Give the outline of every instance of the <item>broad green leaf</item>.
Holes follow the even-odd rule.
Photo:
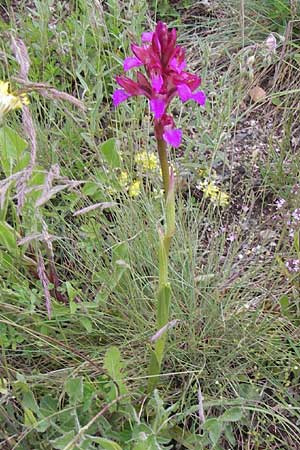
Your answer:
[[[236,440],[233,432],[232,427],[230,423],[227,423],[224,428],[224,430],[225,436],[229,443],[230,443],[234,448],[236,444]]]
[[[86,183],[85,183],[82,189],[83,194],[88,195],[86,196],[91,196],[97,192],[100,188],[99,183],[95,182],[88,182]]]
[[[113,346],[109,348],[106,352],[104,359],[104,367],[107,371],[110,376],[113,380],[120,380],[123,378],[121,372],[122,367],[123,369],[123,365],[121,361],[121,357],[120,352],[118,348]]]
[[[203,428],[207,430],[209,434],[209,436],[214,446],[215,445],[216,445],[219,440],[220,437],[223,429],[223,425],[222,424],[218,419],[214,418],[209,418],[211,419],[207,419],[205,423],[203,424]]]
[[[24,408],[24,425],[31,428],[36,426],[37,424],[37,420],[34,415],[32,411],[30,409],[26,408]]]
[[[70,431],[68,432],[54,440],[50,440],[50,442],[53,448],[59,450],[61,450],[65,448],[73,439],[75,435],[75,431]]]
[[[66,381],[65,386],[65,390],[68,395],[69,395],[70,401],[71,404],[75,404],[82,401],[83,397],[83,382],[82,377],[79,377],[75,378],[71,378]]]
[[[27,143],[11,128],[7,126],[3,126],[5,127],[0,127],[0,159],[2,168],[6,176],[10,175],[12,168],[17,160],[21,157],[22,153],[27,147]]]
[[[46,395],[41,399],[40,404],[40,411],[42,415],[46,417],[51,415],[55,413],[57,411],[58,407],[57,400],[51,396],[50,395]]]
[[[109,138],[103,145],[102,143],[101,149],[100,147],[101,152],[108,163],[112,168],[119,168],[121,164],[121,160],[118,151],[117,146],[117,142],[115,138]]]
[[[104,358],[104,367],[107,371],[110,376],[118,385],[119,389],[119,393],[122,394],[126,393],[127,391],[126,387],[122,380],[123,380],[124,376],[121,370],[123,369],[124,365],[121,360],[120,352],[117,347],[110,347],[107,351]]]
[[[7,223],[3,221],[0,221],[0,244],[1,244],[6,247],[7,250],[11,252],[15,252],[17,250],[17,246],[16,235],[15,230]]]
[[[226,410],[220,418],[220,420],[227,422],[233,422],[241,420],[241,419],[243,416],[243,412],[241,408],[239,407],[234,407],[227,410]]]
[[[103,449],[108,450],[122,450],[122,446],[121,448],[120,445],[113,441],[109,439],[93,436],[89,436],[90,439],[94,442],[100,444]]]
[[[240,396],[241,397],[248,400],[259,400],[260,396],[260,389],[256,386],[254,384],[246,383],[240,383],[238,386],[238,392]]]
[[[32,392],[33,391],[28,390],[28,391],[23,393],[23,397],[22,404],[23,407],[29,409],[34,412],[34,413],[39,414],[39,408],[35,398]]]

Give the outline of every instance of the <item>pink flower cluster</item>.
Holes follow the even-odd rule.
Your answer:
[[[131,44],[131,48],[134,55],[125,59],[123,67],[125,72],[135,67],[145,66],[146,76],[138,70],[135,81],[123,75],[115,78],[121,89],[116,89],[113,95],[113,104],[117,106],[131,96],[137,96],[142,95],[149,99],[150,103],[150,107],[154,115],[154,121],[156,138],[162,140],[175,147],[180,146],[182,135],[182,130],[175,128],[175,124],[172,116],[166,112],[171,101],[175,96],[179,96],[182,102],[193,100],[200,105],[204,105],[206,100],[204,92],[200,90],[196,91],[201,83],[201,79],[197,75],[186,72],[185,50],[180,46],[176,45],[176,29],[168,30],[167,25],[162,22],[158,22],[154,32],[144,32],[142,35],[142,45]]]

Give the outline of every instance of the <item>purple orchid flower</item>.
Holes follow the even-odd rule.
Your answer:
[[[176,29],[168,30],[167,25],[162,22],[158,22],[154,32],[143,32],[142,37],[143,46],[139,46],[135,44],[130,45],[134,55],[125,59],[123,65],[124,73],[136,67],[144,66],[147,77],[138,71],[137,74],[137,82],[125,76],[119,76],[115,79],[121,88],[116,90],[113,95],[113,102],[115,107],[130,97],[142,95],[148,98],[150,102],[150,108],[154,115],[155,134],[157,139],[162,139],[171,146],[176,147],[180,146],[182,135],[182,130],[175,128],[175,124],[171,115],[166,113],[171,101],[174,97],[178,96],[183,103],[192,100],[201,106],[205,105],[206,97],[203,91],[197,90],[201,83],[201,79],[197,75],[186,72],[185,50],[180,46],[176,45]]]

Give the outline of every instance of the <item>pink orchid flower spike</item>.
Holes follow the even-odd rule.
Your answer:
[[[186,66],[185,53],[185,49],[176,44],[176,29],[169,30],[164,22],[158,22],[154,32],[147,31],[142,33],[142,45],[132,44],[131,47],[133,54],[125,59],[123,65],[124,72],[128,72],[132,69],[137,68],[144,67],[145,75],[139,71],[137,73],[137,82],[125,76],[120,76],[115,79],[121,88],[116,90],[113,95],[113,102],[115,107],[126,100],[130,97],[142,95],[148,98],[150,103],[150,108],[154,115],[154,119],[155,133],[157,138],[162,139],[171,146],[176,147],[180,145],[182,137],[182,133],[180,129],[176,129],[173,118],[167,112],[169,106],[173,98],[178,97],[184,103],[190,100],[195,101],[198,105],[205,106],[206,98],[204,91],[198,90],[202,80],[196,75],[185,71]]]

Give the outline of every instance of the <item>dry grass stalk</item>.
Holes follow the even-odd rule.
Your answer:
[[[31,177],[34,166],[35,166],[37,149],[36,133],[31,113],[29,107],[23,104],[22,113],[23,130],[29,142],[30,148],[30,161],[19,180],[18,179],[16,184],[17,198],[17,213],[20,215],[25,202],[25,196],[26,188]],[[11,36],[12,48],[18,63],[20,67],[19,76],[22,81],[28,80],[28,74],[30,66],[30,61],[27,49],[24,43],[21,39]]]
[[[49,85],[45,83],[35,83],[28,81],[26,81],[19,77],[14,77],[15,81],[22,85],[21,91],[27,93],[32,92],[36,92],[46,98],[54,100],[58,100],[67,101],[75,106],[81,110],[85,112],[86,108],[83,102],[70,94],[60,91]]]
[[[95,210],[99,208],[102,210],[104,209],[113,207],[117,205],[117,203],[115,202],[103,202],[101,203],[97,203],[81,209],[72,214],[74,215],[72,216],[77,216],[85,214],[91,211]]]
[[[43,257],[40,251],[38,251],[38,258],[37,271],[38,275],[43,287],[46,303],[46,307],[49,320],[50,318],[51,320],[51,297],[50,293],[49,286],[50,283],[46,273],[45,265]]]

